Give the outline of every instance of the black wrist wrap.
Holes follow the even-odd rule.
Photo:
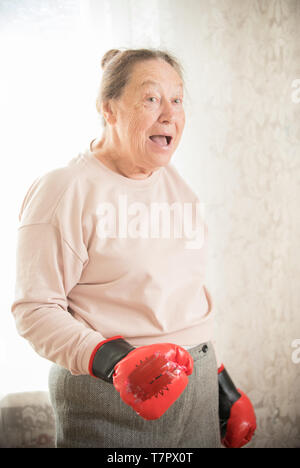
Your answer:
[[[97,351],[94,357],[92,367],[93,374],[109,383],[113,383],[114,366],[130,352],[136,348],[129,344],[128,342],[121,338],[117,338],[119,339],[109,341],[103,344]]]
[[[225,368],[218,374],[219,390],[219,417],[220,421],[221,437],[224,438],[226,433],[227,423],[230,416],[230,412],[232,405],[242,396],[237,390],[233,382],[230,377]]]

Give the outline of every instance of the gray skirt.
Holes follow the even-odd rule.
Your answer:
[[[213,346],[210,341],[201,344],[188,350],[194,360],[194,367],[193,372],[189,377],[189,383],[181,395],[174,403],[158,420],[145,420],[121,399],[119,394],[112,384],[88,375],[72,375],[68,370],[55,364],[51,366],[49,376],[49,390],[51,403],[54,409],[56,428],[56,448],[221,448],[218,409],[218,387],[217,364]]]

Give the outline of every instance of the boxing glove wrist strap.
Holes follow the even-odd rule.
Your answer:
[[[221,438],[223,439],[225,436],[227,428],[227,424],[230,416],[231,407],[241,396],[223,365],[218,370],[219,396],[219,414],[220,426]]]
[[[121,337],[113,337],[113,338],[100,343],[95,349],[91,359],[90,372],[93,376],[98,377],[110,383],[113,383],[113,378],[114,368],[117,363],[122,359],[130,352],[136,348],[131,345]]]
[[[234,404],[241,396],[230,377],[227,371],[224,367],[223,365],[219,368],[218,377],[220,395],[232,404]]]

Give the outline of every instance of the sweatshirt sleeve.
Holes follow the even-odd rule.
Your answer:
[[[100,333],[88,327],[74,318],[69,310],[67,297],[69,292],[79,280],[83,266],[83,261],[63,237],[59,230],[50,223],[36,223],[34,224],[26,224],[18,228],[17,239],[15,295],[11,310],[15,320],[18,333],[27,340],[39,355],[68,369],[74,375],[89,374],[89,361],[95,346],[105,338]]]

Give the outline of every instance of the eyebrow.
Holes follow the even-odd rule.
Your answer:
[[[152,84],[156,86],[160,86],[160,83],[152,80],[147,80],[142,83],[141,83],[140,87],[144,86],[145,85]],[[177,83],[177,87],[179,87],[183,88],[183,84],[181,83]]]

